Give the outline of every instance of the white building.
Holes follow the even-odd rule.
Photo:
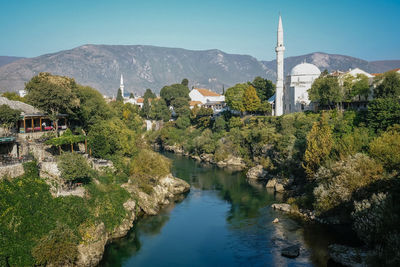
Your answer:
[[[284,91],[284,114],[303,111],[312,109],[308,95],[307,90],[311,88],[312,83],[320,76],[321,72],[315,65],[307,63],[302,63],[295,66],[291,71],[290,75],[287,76]]]
[[[224,110],[226,106],[225,101],[225,96],[209,90],[207,89],[199,88],[195,88],[190,91],[189,96],[191,99],[190,103],[190,107],[193,108],[195,105],[213,109],[214,114],[216,114]]]
[[[191,99],[191,101],[198,101],[204,104],[208,102],[224,102],[225,100],[225,96],[209,90],[208,89],[196,88],[195,88],[190,91],[189,96]]]

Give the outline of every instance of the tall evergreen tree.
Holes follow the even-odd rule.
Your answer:
[[[121,88],[119,88],[117,94],[117,96],[116,101],[121,102],[123,101],[123,98]]]

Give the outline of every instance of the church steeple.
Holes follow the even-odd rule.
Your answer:
[[[278,27],[277,32],[277,45],[275,49],[276,53],[277,63],[277,78],[276,83],[275,106],[275,111],[274,115],[279,116],[283,114],[283,91],[284,85],[283,81],[284,71],[284,53],[285,49],[283,41],[283,29],[281,16],[279,15]]]
[[[120,87],[122,95],[123,99],[124,97],[124,85],[123,80],[123,76],[121,73],[120,83]]]

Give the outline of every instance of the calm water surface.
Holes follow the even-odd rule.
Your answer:
[[[159,215],[141,218],[125,238],[119,240],[107,246],[104,257],[100,266],[240,266],[326,266],[327,259],[326,252],[327,246],[339,237],[320,226],[304,224],[291,218],[284,214],[273,211],[270,207],[271,203],[279,202],[279,197],[266,190],[262,184],[248,182],[242,172],[236,172],[202,164],[190,159],[170,154],[164,154],[173,160],[173,172],[175,176],[185,180],[191,184],[191,191],[184,200],[170,205],[164,208]],[[291,244],[297,244],[301,246],[300,256],[295,259],[288,259],[280,256],[281,248]],[[279,218],[280,222],[276,224],[271,223],[275,218]]]

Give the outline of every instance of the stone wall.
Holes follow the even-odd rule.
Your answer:
[[[7,176],[13,178],[20,176],[24,174],[24,171],[22,163],[17,163],[15,164],[3,166],[0,166],[0,181],[2,180],[4,176]]]

